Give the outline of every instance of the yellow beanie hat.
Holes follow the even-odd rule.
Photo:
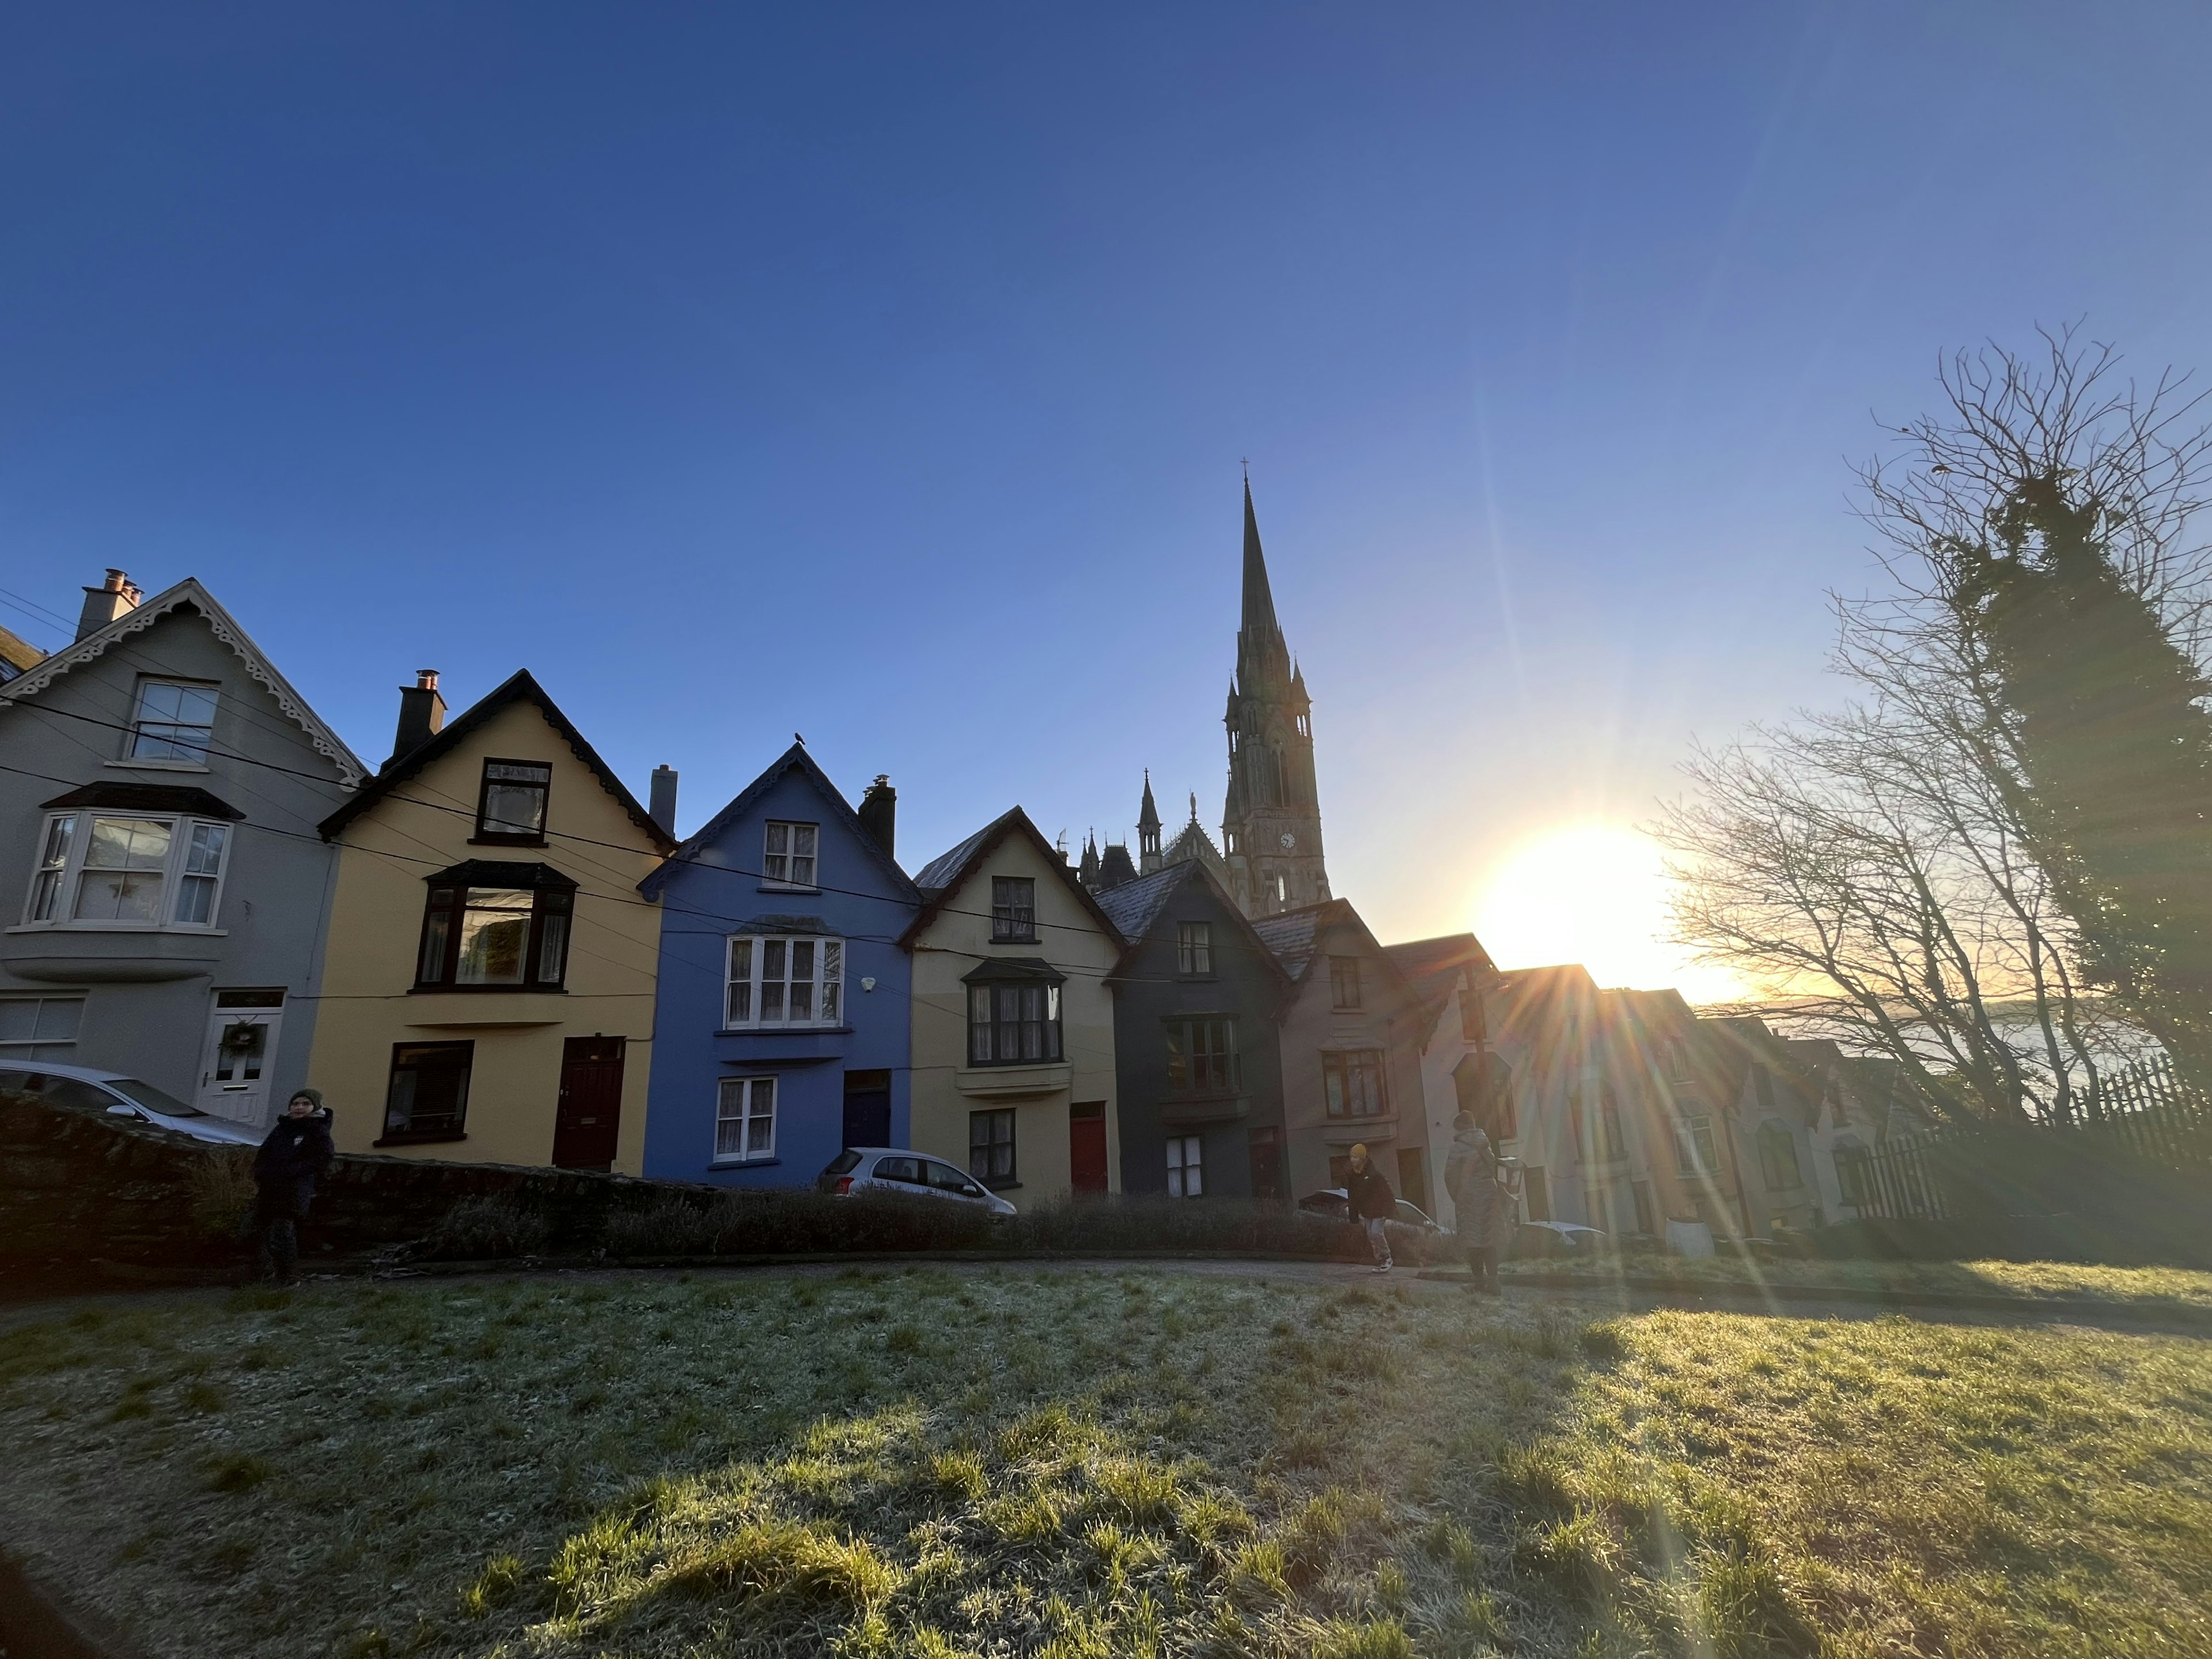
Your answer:
[[[1364,1143],[1356,1144],[1351,1148],[1350,1156],[1354,1158],[1364,1159],[1369,1158],[1369,1150]]]

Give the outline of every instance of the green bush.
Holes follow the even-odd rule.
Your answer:
[[[526,1208],[510,1196],[467,1198],[454,1205],[439,1222],[426,1242],[426,1254],[440,1259],[471,1261],[512,1258],[543,1253],[550,1239],[551,1228],[544,1218]]]

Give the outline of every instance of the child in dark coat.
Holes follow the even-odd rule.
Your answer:
[[[319,1176],[335,1156],[330,1131],[331,1115],[317,1090],[302,1088],[291,1097],[285,1116],[280,1117],[256,1152],[253,1170],[258,1193],[253,1221],[258,1237],[258,1263],[261,1278],[289,1283],[295,1272],[298,1256],[297,1224],[305,1218]]]

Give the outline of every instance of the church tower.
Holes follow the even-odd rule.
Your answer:
[[[1224,811],[1224,853],[1232,893],[1248,916],[1257,918],[1321,902],[1331,896],[1324,864],[1309,698],[1301,672],[1291,657],[1275,613],[1248,479],[1245,483],[1242,614],[1236,672],[1226,704],[1230,775]]]
[[[1161,825],[1146,769],[1138,825],[1139,839],[1139,874],[1150,875],[1164,867],[1161,841]]]

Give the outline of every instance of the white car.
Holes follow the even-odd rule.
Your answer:
[[[981,1208],[994,1215],[1010,1216],[1018,1212],[1012,1203],[992,1193],[963,1171],[945,1161],[903,1148],[846,1148],[827,1166],[817,1181],[817,1190],[831,1196],[848,1196],[862,1192],[883,1192],[949,1200]]]
[[[0,1092],[21,1094],[64,1105],[103,1111],[173,1130],[202,1141],[258,1147],[264,1136],[252,1128],[206,1113],[143,1081],[123,1074],[88,1067],[41,1062],[0,1068]]]

